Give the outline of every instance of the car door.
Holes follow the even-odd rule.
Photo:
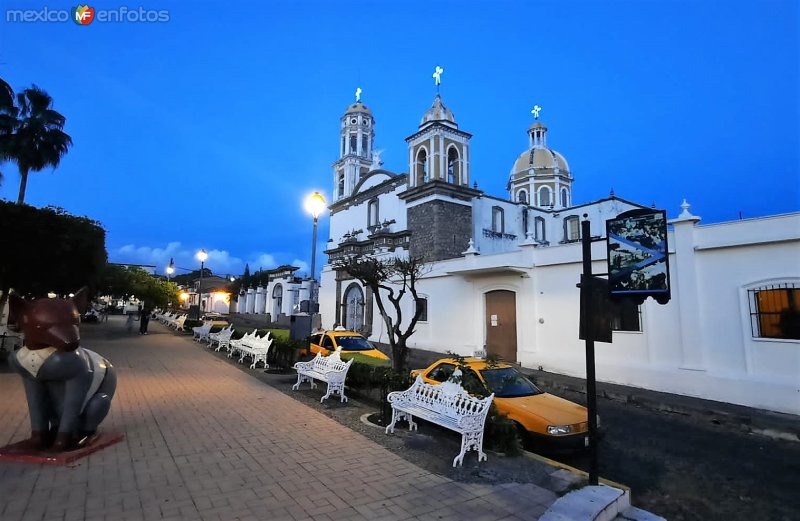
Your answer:
[[[331,352],[335,350],[335,345],[332,336],[329,334],[325,334],[322,339],[322,342],[321,346],[322,350],[322,354],[328,356]]]
[[[454,364],[447,362],[440,362],[432,367],[425,373],[423,375],[423,381],[430,384],[438,384],[447,381],[452,375],[456,367]]]
[[[321,339],[323,335],[321,333],[310,335],[310,351],[313,353],[318,353],[321,349]]]

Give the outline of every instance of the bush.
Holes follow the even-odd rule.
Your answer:
[[[202,320],[186,319],[183,325],[183,330],[186,331],[191,332],[193,327],[198,327],[203,325],[204,323]]]
[[[507,414],[501,413],[493,401],[486,419],[484,434],[484,442],[489,449],[511,456],[515,456],[520,454],[522,449],[516,423],[508,418]]]
[[[299,352],[306,347],[305,343],[301,341],[289,339],[287,334],[285,339],[282,335],[273,337],[273,342],[268,354],[267,362],[270,366],[285,369],[291,368],[298,359]]]

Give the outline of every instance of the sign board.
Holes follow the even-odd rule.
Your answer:
[[[580,286],[580,306],[579,339],[590,340],[608,343],[612,343],[612,305],[609,301],[608,280],[598,277],[582,275]]]
[[[642,209],[625,212],[615,218],[606,221],[609,294],[612,298],[628,298],[642,303],[647,297],[652,297],[661,304],[666,304],[670,299],[669,272],[666,211]]]

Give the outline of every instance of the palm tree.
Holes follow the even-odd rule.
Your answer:
[[[0,147],[8,141],[5,139],[12,133],[16,125],[18,112],[14,104],[14,94],[13,90],[7,82],[0,78]],[[10,159],[4,148],[0,148],[0,162]],[[2,172],[0,170],[0,184],[3,179]]]
[[[21,176],[18,204],[24,203],[28,174],[32,171],[40,171],[49,166],[56,168],[72,143],[71,137],[64,132],[65,117],[58,112],[52,109],[53,100],[45,91],[34,85],[16,95],[16,121],[12,123],[14,129],[10,132],[0,129],[0,158],[16,162]]]

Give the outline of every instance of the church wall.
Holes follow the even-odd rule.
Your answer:
[[[415,256],[423,256],[430,261],[436,261],[460,256],[468,247],[469,240],[472,235],[472,207],[439,199],[435,199],[412,207],[407,209],[408,229],[412,232],[410,240],[410,255]]]
[[[369,234],[367,228],[368,219],[367,210],[369,201],[365,201],[338,212],[331,217],[329,228],[329,238],[333,240],[333,244],[338,244],[344,235],[355,229],[360,229],[364,232],[359,236],[359,240],[365,240]],[[407,188],[404,183],[392,191],[378,195],[379,207],[379,217],[381,222],[394,219],[396,223],[390,226],[392,231],[401,231],[407,228],[405,204],[395,195]]]

